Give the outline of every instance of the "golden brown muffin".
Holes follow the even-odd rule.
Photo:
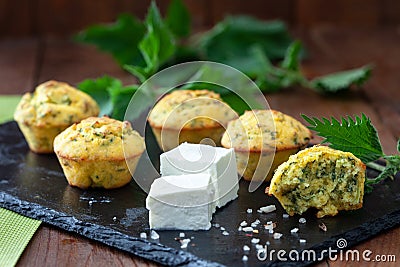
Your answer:
[[[97,116],[99,113],[99,108],[96,102],[87,94],[71,86],[66,83],[54,81],[49,81],[37,86],[33,94],[29,93],[24,94],[14,113],[14,117],[26,139],[31,150],[37,153],[53,153],[53,143],[55,136],[72,124],[90,116]]]
[[[161,148],[166,151],[176,147],[183,142],[196,143],[200,143],[203,139],[208,138],[212,140],[215,144],[219,145],[222,136],[229,121],[238,117],[237,113],[230,108],[227,104],[223,102],[219,94],[206,90],[176,90],[162,98],[154,107],[150,113],[148,120],[158,143]]]
[[[238,170],[239,174],[243,176],[245,180],[264,181],[268,181],[272,178],[273,172],[281,163],[287,160],[289,156],[297,152],[307,146],[312,136],[310,130],[298,121],[292,117],[275,110],[255,110],[251,111],[247,111],[236,120],[229,122],[228,127],[221,140],[222,146],[235,149]]]
[[[144,140],[137,132],[133,130],[129,122],[125,121],[123,122],[106,117],[91,117],[81,121],[80,123],[74,124],[58,135],[54,141],[54,149],[62,167],[65,175],[70,185],[76,186],[85,189],[89,187],[100,187],[108,189],[120,187],[130,182],[131,178],[131,172],[135,171],[139,159],[145,148],[145,144]]]
[[[337,214],[339,210],[354,210],[362,207],[363,201],[365,174],[366,166],[356,157],[350,153],[332,149],[325,146],[313,146],[313,147],[305,149],[290,157],[288,161],[280,165],[272,178],[268,193],[273,195],[277,198],[289,215],[301,214],[310,208],[314,208],[318,209],[317,217],[320,218],[327,215],[333,216]]]

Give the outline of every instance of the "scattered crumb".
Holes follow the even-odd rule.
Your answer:
[[[323,231],[326,232],[327,230],[327,226],[322,222],[323,223],[319,224],[319,228]]]
[[[253,233],[258,234],[259,232],[259,230],[255,229],[254,228]]]

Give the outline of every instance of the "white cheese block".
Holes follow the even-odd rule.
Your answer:
[[[146,202],[146,207],[149,211],[149,223],[151,229],[166,229],[189,230],[207,230],[211,228],[212,210],[212,202],[214,194],[214,189],[210,182],[211,178],[209,174],[204,173],[196,174],[170,176],[163,176],[155,180],[152,184]]]
[[[239,187],[238,182],[238,178],[235,155],[233,148],[229,149],[218,147],[213,147],[208,145],[183,143],[179,146],[160,155],[160,171],[162,175],[174,175],[200,173],[207,173],[211,175],[211,181],[215,191],[212,208],[214,213],[216,207],[222,207],[232,200],[237,198],[237,194]]]

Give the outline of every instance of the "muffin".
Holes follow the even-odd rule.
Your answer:
[[[312,136],[310,131],[305,126],[295,119],[278,111],[272,110],[254,110],[252,111],[247,111],[237,119],[229,122],[227,129],[221,140],[222,146],[235,149],[238,171],[243,178],[248,181],[268,181],[272,178],[273,172],[280,164],[288,159],[290,155],[294,154],[307,146]]]
[[[145,148],[145,144],[144,140],[137,132],[133,130],[130,123],[126,121],[122,122],[117,120],[106,117],[91,117],[74,124],[58,135],[54,141],[54,149],[69,184],[84,189],[91,187],[98,187],[108,189],[121,187],[130,182],[132,177],[130,172],[134,172],[140,157]]]
[[[320,218],[328,215],[333,216],[337,214],[339,210],[354,210],[362,207],[363,201],[365,174],[366,165],[362,161],[349,152],[338,151],[325,146],[315,146],[301,151],[296,154],[291,156],[288,161],[279,166],[272,178],[268,193],[273,195],[277,198],[289,215],[301,214],[310,208],[315,208],[319,210],[316,217]]]
[[[53,143],[55,136],[74,123],[91,116],[97,116],[99,113],[99,108],[96,102],[87,94],[71,86],[66,83],[54,81],[49,81],[37,86],[33,94],[29,93],[24,94],[15,111],[14,118],[17,122],[31,150],[37,153],[53,153]]]
[[[220,145],[221,138],[229,121],[238,117],[237,113],[231,109],[229,105],[223,102],[219,94],[206,90],[177,90],[165,96],[154,106],[149,115],[148,120],[153,132],[160,147],[165,151],[171,150],[183,142],[194,143],[203,143]],[[212,140],[206,140],[207,138]]]

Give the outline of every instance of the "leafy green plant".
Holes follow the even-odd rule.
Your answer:
[[[339,121],[333,117],[330,120],[326,118],[319,119],[314,117],[310,118],[305,115],[301,115],[310,125],[308,128],[317,132],[320,136],[324,138],[323,143],[329,143],[330,147],[336,149],[353,153],[357,157],[361,159],[367,166],[380,172],[378,176],[374,178],[368,177],[365,182],[366,192],[372,192],[372,185],[376,184],[385,179],[394,177],[400,170],[400,154],[388,155],[384,154],[376,128],[372,124],[370,119],[363,113],[360,117],[356,115],[354,119],[349,116],[346,118],[342,117],[340,121]],[[381,158],[386,162],[385,167],[374,162]],[[400,152],[400,140],[399,138],[397,145],[398,152]]]
[[[99,105],[100,109],[100,116],[107,115],[111,117],[119,120],[123,120],[128,105],[130,100],[138,88],[138,85],[123,86],[121,80],[108,76],[104,76],[96,79],[87,79],[78,84],[77,87],[82,91],[87,93],[93,97]]]

